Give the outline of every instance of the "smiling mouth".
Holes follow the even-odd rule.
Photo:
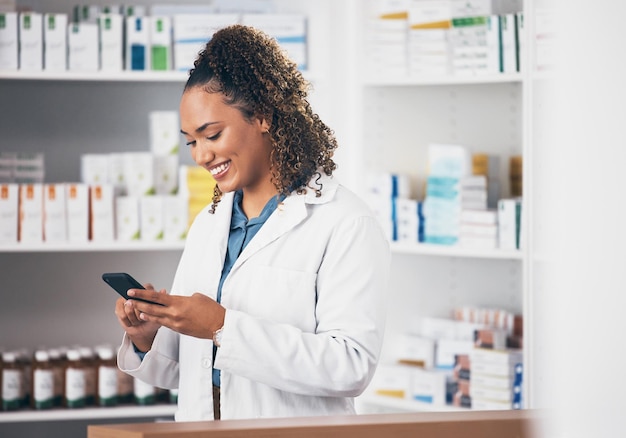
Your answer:
[[[227,161],[209,169],[209,171],[212,175],[214,177],[219,177],[219,175],[223,174],[230,166],[231,161]]]

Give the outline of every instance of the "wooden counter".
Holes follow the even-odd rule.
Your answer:
[[[392,438],[396,437],[459,438],[529,438],[537,436],[533,431],[538,416],[536,412],[525,410],[514,411],[483,411],[389,414],[319,417],[308,417],[250,420],[231,420],[200,422],[179,422],[127,424],[88,426],[88,438],[198,438],[202,437],[227,438],[272,437],[277,438],[311,438],[315,437],[332,438],[336,437],[347,438]]]

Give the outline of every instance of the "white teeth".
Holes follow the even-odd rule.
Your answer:
[[[222,172],[228,168],[228,163],[224,163],[209,170],[212,175],[216,175]]]

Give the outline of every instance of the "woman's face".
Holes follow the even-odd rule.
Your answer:
[[[271,143],[268,136],[264,134],[269,127],[264,119],[255,117],[250,121],[246,120],[240,110],[224,103],[222,93],[208,93],[200,87],[194,87],[184,92],[180,102],[181,133],[185,136],[195,162],[209,171],[215,179],[222,192],[229,192],[242,189],[247,193],[262,193],[276,190],[271,182],[270,161]]]

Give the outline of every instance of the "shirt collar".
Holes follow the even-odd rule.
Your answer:
[[[266,204],[258,217],[249,220],[243,211],[241,204],[243,196],[242,190],[237,190],[234,194],[233,207],[231,223],[231,229],[242,228],[259,223],[264,223],[274,211],[277,208],[278,204],[284,200],[285,196],[281,195],[280,197],[272,196]]]

